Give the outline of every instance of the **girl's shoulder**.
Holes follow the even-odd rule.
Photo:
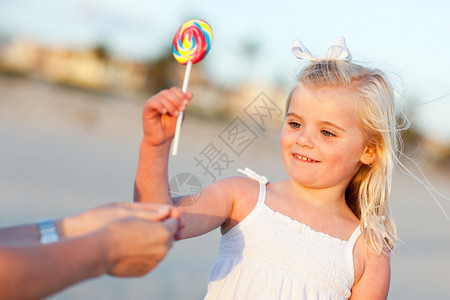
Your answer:
[[[238,200],[244,198],[255,196],[255,194],[257,198],[259,191],[259,183],[255,180],[247,177],[239,176],[232,176],[234,177],[229,177],[221,179],[211,184],[208,188],[211,188],[219,190],[226,194],[234,200]]]
[[[232,199],[233,204],[231,212],[227,221],[222,227],[222,234],[226,233],[244,219],[256,206],[259,194],[259,182],[250,178],[236,176],[234,177],[230,177],[220,180],[215,183],[215,186],[227,194],[227,198]]]

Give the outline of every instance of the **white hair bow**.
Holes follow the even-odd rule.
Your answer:
[[[340,36],[329,48],[325,56],[316,57],[312,55],[309,51],[298,38],[293,41],[292,51],[295,56],[300,59],[304,59],[312,61],[325,60],[329,59],[332,60],[339,60],[350,61],[352,57],[350,50],[346,46],[344,37]]]

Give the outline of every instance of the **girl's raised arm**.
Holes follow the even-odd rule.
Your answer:
[[[186,95],[178,88],[174,87],[168,90],[164,90],[152,97],[146,102],[143,113],[143,127],[144,135],[141,145],[135,183],[134,196],[134,202],[172,203],[169,193],[168,176],[168,165],[170,145],[175,133],[176,123],[179,112],[184,111],[193,95],[189,91]],[[186,238],[201,235],[222,225],[230,216],[232,211],[235,193],[245,179],[237,177],[215,182],[197,194],[185,197],[192,197],[197,200],[194,205],[180,207],[181,221],[185,226],[180,238]],[[177,203],[182,202],[183,199],[177,199]]]
[[[164,90],[150,98],[145,104],[143,112],[143,131],[144,135],[141,143],[134,190],[134,202],[171,203],[168,193],[168,164],[170,145],[175,132],[176,122],[180,111],[184,111],[187,104],[192,97],[192,93],[185,94],[178,88],[173,87],[169,90]]]

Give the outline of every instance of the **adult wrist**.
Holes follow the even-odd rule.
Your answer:
[[[111,262],[113,258],[111,253],[114,247],[111,247],[112,243],[111,244],[110,232],[104,228],[81,236],[80,237],[84,239],[88,239],[92,240],[92,249],[98,254],[95,262],[96,268],[96,272],[95,276],[99,276],[105,274],[107,274],[111,266],[112,262]]]
[[[116,222],[105,225],[101,230],[96,231],[94,234],[98,236],[98,240],[102,240],[101,244],[104,248],[103,249],[103,273],[111,274],[111,272],[120,257],[121,248],[120,246],[121,244],[116,233],[118,231],[114,230]]]
[[[57,231],[61,240],[67,237],[65,228],[64,227],[64,222],[65,218],[63,218],[54,221]]]
[[[81,222],[79,215],[75,215],[77,216],[72,216],[63,218],[55,221],[55,224],[58,231],[61,239],[66,238],[71,238],[82,235],[84,231],[80,228]]]
[[[55,222],[51,219],[38,220],[37,225],[40,241],[43,244],[47,244],[57,242],[60,240],[60,236],[57,229]]]

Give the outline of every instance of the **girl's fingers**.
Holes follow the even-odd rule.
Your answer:
[[[147,108],[156,110],[161,114],[170,114],[171,116],[178,117],[179,113],[185,110],[187,105],[194,95],[190,91],[185,94],[179,88],[173,87],[170,89],[161,91],[161,92],[149,99],[148,103]]]
[[[184,107],[187,106],[190,101],[193,97],[193,93],[188,91],[186,94],[182,92],[182,90],[176,87],[173,87],[169,90],[175,98],[171,99],[174,100],[181,105],[180,108],[184,106]],[[176,107],[178,107],[177,104]]]
[[[162,115],[168,113],[168,111],[167,109],[162,102],[158,101],[151,101],[151,99],[148,103],[147,107],[147,111],[155,110]]]
[[[147,109],[147,111],[152,112],[150,111],[155,110],[162,115],[164,114],[168,114],[172,116],[178,116],[179,112],[169,100],[162,96],[158,96],[158,97],[151,98],[148,102]]]
[[[167,111],[168,114],[174,117],[177,117],[179,115],[179,111],[176,107],[169,99],[165,98],[162,101],[162,103],[164,107]]]
[[[192,93],[188,91],[186,94],[182,92],[182,90],[176,87],[173,87],[169,90],[173,93],[180,99],[185,106],[189,101],[191,99],[192,99],[193,94]]]
[[[170,90],[166,90],[162,95],[171,103],[178,112],[181,112],[185,110],[186,106],[185,95],[177,88],[171,88]]]
[[[187,99],[185,99],[189,102],[193,97],[193,93],[189,91],[186,93]]]

